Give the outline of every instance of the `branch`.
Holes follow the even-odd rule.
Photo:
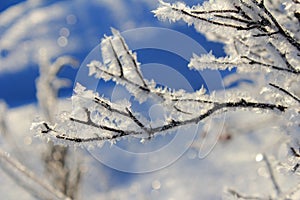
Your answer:
[[[270,42],[268,44],[275,49],[275,50],[279,55],[279,56],[285,63],[288,69],[292,70],[298,72],[296,71],[300,72],[297,70],[291,65],[286,56],[286,53],[282,53],[275,45]]]
[[[120,60],[114,47],[110,38],[108,38],[111,48],[113,52],[114,57],[116,60],[120,70],[120,73],[119,77],[122,78],[126,79],[124,76],[123,68]]]
[[[25,166],[23,165],[17,160],[13,158],[7,153],[4,151],[0,149],[0,162],[8,166],[7,170],[15,170],[25,177],[32,181],[41,187],[49,193],[47,196],[49,197],[49,194],[54,195],[57,199],[61,199],[70,200],[70,198],[64,195],[64,194],[57,190],[48,183],[38,177],[31,171]],[[29,185],[28,181],[25,182],[20,184],[25,184],[22,186],[26,188],[26,189],[30,188],[31,191],[35,193],[33,194],[39,196],[41,195],[41,191],[37,188],[35,188]],[[15,171],[11,173],[15,174]]]
[[[221,110],[233,108],[247,108],[252,109],[257,108],[267,110],[278,110],[284,112],[287,107],[281,105],[277,105],[265,103],[248,102],[242,99],[237,102],[215,103],[213,107],[205,112],[205,113],[193,118],[181,121],[172,120],[168,123],[164,125],[153,128],[152,127],[143,129],[144,131],[123,130],[102,125],[97,124],[92,121],[90,117],[90,113],[86,108],[87,117],[88,117],[87,121],[80,120],[78,119],[70,118],[71,121],[96,128],[113,133],[113,135],[99,137],[92,137],[88,138],[80,137],[66,136],[68,135],[58,133],[58,131],[52,128],[45,122],[43,124],[46,129],[41,132],[46,133],[53,132],[55,137],[58,139],[66,140],[78,143],[97,141],[113,140],[114,139],[132,135],[141,135],[146,133],[150,136],[154,135],[161,132],[181,127],[182,126],[193,124],[197,124],[201,121],[217,112]],[[135,117],[131,118],[134,121]],[[144,126],[141,123],[140,126]],[[135,122],[137,124],[140,122]]]
[[[276,32],[266,33],[257,34],[251,35],[254,37],[261,37],[270,36],[280,33],[278,31],[274,31]]]
[[[224,23],[216,21],[215,21],[202,17],[199,16],[188,12],[188,11],[172,7],[172,10],[180,12],[185,15],[189,16],[193,18],[201,20],[211,24],[223,26],[237,29],[238,30],[249,30],[257,27],[254,26],[250,27],[251,26],[240,26],[232,24]]]
[[[119,38],[121,42],[123,49],[125,49],[125,50],[127,54],[130,58],[132,62],[136,72],[139,78],[142,82],[144,87],[149,89],[142,75],[137,62],[135,58],[134,58],[132,54],[128,48],[123,38],[123,37],[120,36]]]
[[[125,132],[123,130],[103,125],[99,125],[92,121],[91,116],[91,114],[89,110],[87,109],[85,109],[86,115],[87,113],[87,119],[88,117],[87,121],[85,121],[77,119],[71,117],[70,120],[75,122],[90,126],[104,130],[120,134],[121,135],[125,134]],[[131,131],[129,132],[133,132],[135,131]]]
[[[291,152],[294,157],[296,157],[300,158],[300,154],[297,152],[296,151],[293,147],[290,147]]]
[[[241,56],[241,58],[244,58],[250,61],[249,63],[250,65],[255,64],[261,65],[261,66],[273,69],[280,71],[283,71],[295,74],[300,74],[300,71],[295,70],[286,68],[279,67],[274,65],[263,63],[261,62],[248,57],[249,56]]]
[[[216,70],[220,69],[222,70],[226,69],[230,69],[234,67],[246,67],[255,65],[255,64],[260,66],[258,67],[266,67],[264,68],[275,70],[282,71],[295,74],[300,74],[300,71],[292,69],[280,67],[275,65],[264,63],[262,61],[258,61],[248,56],[242,55],[238,58],[241,61],[237,62],[236,63],[235,59],[228,59],[227,57],[221,58],[217,58],[213,57],[208,60],[207,62],[207,55],[203,55],[205,56],[198,57],[194,56],[191,60],[189,67],[192,67],[198,70],[208,69],[212,69]],[[260,57],[260,56],[255,54],[252,56],[255,56]],[[248,54],[252,54],[251,50]],[[247,61],[243,60],[241,59],[246,59]]]
[[[277,197],[281,194],[281,190],[275,178],[272,167],[269,161],[269,160],[265,154],[264,153],[263,158],[266,164],[268,172],[269,172],[270,178],[271,180],[277,195]],[[279,198],[270,198],[272,197],[265,198],[256,196],[252,196],[240,194],[240,193],[232,189],[228,189],[227,191],[232,195],[240,199],[249,200],[274,200]]]
[[[194,102],[208,104],[218,104],[218,102],[211,101],[207,100],[195,99],[180,99],[174,98],[176,99],[172,99],[172,101],[177,102]]]
[[[130,80],[123,76],[119,75],[118,78],[123,81],[127,82],[127,83],[132,85],[145,92],[149,93],[150,91],[149,89],[134,82]],[[88,66],[93,66],[97,68],[97,70],[98,70],[111,77],[112,78],[117,78],[117,76],[105,70],[100,68],[101,67],[96,67],[98,66],[94,63],[92,63]],[[122,70],[123,72],[122,64],[120,67]],[[121,64],[120,62],[119,64]],[[122,72],[121,74],[123,74]]]
[[[275,105],[266,103],[260,103],[248,102],[243,99],[239,100],[241,101],[236,102],[216,103],[215,103],[213,107],[203,114],[197,117],[188,120],[182,121],[180,121],[175,124],[169,124],[159,127],[152,129],[153,132],[157,132],[164,131],[170,129],[177,128],[175,127],[191,124],[196,124],[203,120],[204,119],[210,116],[214,113],[220,110],[227,108],[256,108],[272,110],[276,109],[282,112],[284,112],[287,107],[279,105]]]
[[[224,19],[231,19],[231,20],[247,24],[251,24],[254,22],[247,20],[243,19],[230,15],[225,15],[227,16],[221,15],[216,14],[216,15],[213,16],[218,17]]]
[[[269,160],[266,155],[263,155],[264,160],[266,164],[270,177],[271,180],[277,195],[277,196],[280,195],[281,191],[281,190],[274,175],[273,170],[269,161]]]
[[[256,2],[256,0],[252,0],[252,2],[253,2],[257,5],[265,12],[267,16],[269,16],[272,21],[277,28],[279,33],[285,37],[292,46],[296,47],[299,52],[300,50],[300,43],[298,42],[285,30],[283,28],[272,14],[265,6],[263,2],[263,1],[260,3]]]
[[[129,116],[138,126],[144,130],[147,130],[144,124],[140,121],[133,115],[132,110],[131,112],[129,108],[126,108],[127,113],[128,111]]]
[[[254,196],[250,196],[242,194],[232,189],[228,189],[227,192],[229,193],[233,196],[239,199],[250,200],[273,200],[270,198],[266,198]]]
[[[284,89],[279,86],[276,85],[272,83],[269,83],[269,85],[277,89],[286,94],[295,100],[299,103],[300,103],[300,101],[299,97],[298,97],[290,92],[288,92],[288,91]]]
[[[293,174],[294,173],[299,169],[300,165],[298,162],[292,169]]]
[[[219,13],[239,13],[239,9],[235,10],[231,9],[232,10],[211,10],[207,11],[203,10],[202,11],[192,10],[191,13],[196,14],[204,14]]]
[[[98,97],[94,97],[94,102],[102,106],[109,111],[112,112],[116,113],[128,118],[138,125],[141,128],[146,131],[148,131],[144,124],[136,118],[130,109],[128,108],[124,109],[126,110],[126,112],[113,108],[113,106],[108,104],[109,103],[105,102]]]

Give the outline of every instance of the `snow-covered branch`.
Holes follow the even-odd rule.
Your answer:
[[[103,141],[113,141],[120,138],[130,136],[137,136],[143,138],[150,138],[158,134],[181,127],[199,123],[209,117],[231,110],[257,110],[261,111],[276,110],[282,113],[289,108],[289,104],[279,101],[253,97],[245,91],[233,92],[227,92],[224,97],[212,94],[208,95],[203,87],[200,90],[193,93],[188,93],[182,90],[176,91],[166,87],[158,87],[153,80],[149,81],[144,78],[140,70],[139,62],[137,61],[136,54],[131,52],[124,40],[118,31],[112,29],[113,35],[107,36],[102,40],[101,44],[103,63],[99,61],[92,61],[88,66],[90,70],[89,74],[106,81],[111,80],[125,87],[138,102],[153,101],[164,106],[165,118],[159,123],[153,122],[132,109],[132,102],[125,100],[117,102],[112,102],[108,99],[92,91],[86,89],[83,85],[77,84],[72,100],[75,108],[72,113],[64,113],[63,120],[54,126],[47,122],[41,122],[33,124],[32,128],[36,130],[44,136],[76,143],[81,143]],[[227,66],[232,65],[238,62],[243,62],[243,59],[220,58],[216,58],[211,54],[202,56],[200,63],[204,64],[208,62],[214,63],[215,69],[220,69],[220,65],[224,64]],[[189,65],[194,65],[195,59],[194,57]],[[253,61],[247,65],[255,65]],[[261,67],[263,65],[259,63],[255,64]],[[287,72],[291,69],[283,69]]]
[[[224,69],[236,67],[241,71],[249,72],[265,70],[268,72],[275,70],[286,71],[284,72],[299,74],[299,53],[300,49],[299,34],[299,29],[288,30],[287,28],[295,27],[299,27],[299,21],[296,20],[298,11],[289,9],[292,7],[300,7],[297,3],[291,1],[285,2],[285,10],[280,9],[281,4],[280,1],[268,2],[252,0],[233,0],[217,1],[205,1],[202,5],[194,6],[190,8],[183,3],[179,3],[171,4],[160,1],[160,7],[154,11],[155,15],[160,19],[174,21],[182,20],[191,25],[193,24],[196,30],[206,35],[209,39],[219,41],[225,43],[228,57],[222,58],[216,58],[211,54],[208,55],[194,56],[189,66],[193,68],[201,70],[205,68],[214,69]],[[289,19],[284,19],[287,12],[290,17]]]

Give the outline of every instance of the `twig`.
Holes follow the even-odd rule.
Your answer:
[[[206,18],[202,17],[199,16],[188,12],[189,11],[179,9],[177,8],[172,7],[173,10],[176,11],[181,12],[181,13],[191,17],[197,19],[204,21],[211,24],[223,26],[237,29],[238,30],[248,30],[254,28],[256,27],[250,27],[240,26],[232,24],[228,24],[216,21],[210,20]]]
[[[245,58],[245,59],[249,60],[249,64],[258,64],[264,67],[265,67],[281,71],[284,71],[295,74],[300,74],[300,71],[297,71],[292,69],[279,67],[274,65],[263,63],[259,61],[253,60],[255,59],[250,58],[247,56],[241,56],[241,58]]]
[[[120,38],[121,43],[123,47],[126,51],[127,54],[130,58],[132,62],[136,72],[139,77],[139,78],[142,82],[144,87],[149,89],[139,69],[138,64],[132,55],[127,47],[125,42],[123,38],[120,35],[119,39]]]
[[[113,45],[111,39],[108,38],[109,42],[115,58],[118,64],[120,71],[120,75],[119,76],[120,78],[124,77],[124,74],[121,62]]]
[[[266,33],[257,34],[251,35],[254,37],[259,37],[270,36],[280,33],[278,31],[274,31],[276,32]]]
[[[277,53],[279,54],[279,58],[281,58],[285,63],[288,69],[295,71],[297,71],[297,69],[291,65],[291,64],[287,58],[286,55],[286,53],[282,53],[278,48],[279,47],[276,47],[273,43],[269,42],[268,44],[273,48],[274,48]]]
[[[70,198],[66,196],[61,192],[57,190],[48,183],[38,177],[31,171],[17,160],[12,157],[7,153],[4,151],[0,149],[0,162],[5,164],[11,166],[11,168],[21,173],[21,174],[40,186],[52,195],[54,195],[56,198],[61,199],[70,200]],[[36,188],[31,187],[31,188],[37,195],[40,194],[40,191]]]
[[[269,198],[265,198],[254,196],[250,196],[242,194],[241,194],[238,192],[232,189],[228,189],[227,192],[231,194],[231,195],[240,199],[249,200],[273,200]]]
[[[284,29],[279,23],[273,15],[265,6],[263,2],[259,4],[255,1],[257,0],[253,0],[251,1],[256,2],[257,5],[264,11],[267,16],[269,16],[272,21],[277,28],[279,33],[284,36],[291,45],[297,48],[298,51],[300,51],[300,43],[299,43],[285,30]]]
[[[295,95],[288,91],[284,89],[279,86],[276,85],[272,83],[269,83],[269,85],[277,89],[286,94],[295,100],[299,103],[300,103],[300,99]]]
[[[191,13],[196,14],[203,14],[218,13],[239,13],[239,10],[211,10],[207,11],[203,10],[203,11],[192,10]]]
[[[264,160],[266,164],[270,177],[271,180],[277,195],[277,196],[281,194],[281,190],[274,175],[272,167],[267,156],[265,155],[263,155]]]

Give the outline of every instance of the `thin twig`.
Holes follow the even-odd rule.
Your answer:
[[[110,38],[108,38],[109,42],[115,58],[118,64],[120,71],[120,75],[119,76],[120,78],[124,77],[124,74],[121,62],[114,47]]]
[[[145,92],[149,93],[150,91],[149,89],[136,83],[135,83],[123,76],[119,77],[116,77],[138,88],[139,89],[143,90]],[[117,76],[107,71],[96,66],[95,66],[97,69],[98,70],[107,75],[108,75],[113,78],[117,78],[115,77]]]
[[[269,172],[270,178],[271,180],[277,195],[277,196],[281,194],[281,190],[278,183],[277,182],[276,178],[275,178],[273,170],[268,158],[266,155],[263,155],[264,160],[266,164],[268,172]]]
[[[296,71],[292,69],[284,68],[269,64],[263,63],[261,62],[248,57],[249,56],[241,56],[241,58],[244,58],[250,61],[249,62],[250,65],[255,64],[261,65],[261,66],[273,69],[280,71],[283,71],[295,74],[300,74],[300,71]]]
[[[269,83],[269,85],[277,89],[286,94],[295,100],[299,103],[300,103],[300,98],[288,91],[284,89],[279,86],[272,83]]]
[[[139,69],[138,64],[135,59],[132,55],[127,47],[125,42],[123,38],[120,35],[119,39],[120,38],[121,43],[123,47],[126,51],[127,54],[130,58],[132,62],[136,72],[139,77],[139,78],[142,82],[144,87],[149,89]]]
[[[70,200],[70,198],[66,196],[61,192],[57,190],[52,186],[44,180],[40,179],[36,174],[31,171],[25,166],[15,159],[10,155],[4,151],[0,149],[0,162],[2,162],[10,166],[11,166],[12,169],[14,169],[19,172],[24,176],[40,186],[48,192],[56,197],[56,198],[61,199]],[[37,193],[35,194],[39,194],[41,192],[36,190],[39,190],[35,188],[31,188]]]
[[[203,11],[192,10],[191,13],[196,14],[203,14],[218,13],[239,13],[239,10],[235,10],[231,9],[233,10],[211,10],[207,11],[203,10]]]
[[[279,47],[276,47],[273,43],[269,42],[268,44],[273,48],[274,48],[277,53],[279,54],[279,58],[281,58],[285,63],[288,69],[295,71],[297,71],[295,67],[293,67],[289,61],[286,56],[286,53],[282,53],[278,48]]]
[[[191,17],[197,19],[204,21],[211,24],[223,26],[237,29],[238,30],[248,30],[254,28],[256,27],[248,27],[240,26],[232,24],[228,24],[224,23],[211,20],[207,19],[208,18],[201,17],[197,15],[187,12],[189,11],[179,9],[177,8],[172,7],[173,10],[176,11],[181,12],[181,13]]]
[[[249,200],[271,200],[273,199],[260,197],[254,196],[250,196],[242,194],[232,189],[228,189],[227,192],[231,194],[231,195],[240,199]]]
[[[277,31],[273,32],[267,33],[256,34],[252,35],[254,37],[261,37],[270,36],[280,33]]]

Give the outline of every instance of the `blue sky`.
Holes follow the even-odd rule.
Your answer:
[[[14,19],[7,22],[0,22],[0,35],[4,35],[0,40],[0,99],[3,99],[11,107],[15,107],[34,102],[36,102],[36,98],[35,79],[39,76],[37,57],[41,46],[49,52],[49,56],[53,60],[62,55],[69,55],[75,57],[81,63],[88,54],[100,41],[104,34],[109,35],[111,34],[110,28],[113,27],[119,30],[124,31],[133,28],[137,28],[149,26],[169,28],[185,34],[194,39],[208,51],[213,50],[214,54],[218,56],[224,56],[222,45],[207,41],[205,37],[196,32],[193,27],[189,27],[185,24],[181,23],[171,24],[167,22],[161,22],[156,19],[151,12],[157,4],[153,1],[141,0],[142,1],[132,0],[127,1],[123,0],[115,1],[117,5],[111,4],[109,0],[95,1],[67,0],[53,1],[41,1],[37,0],[25,1],[4,1],[2,0],[0,4],[0,18],[10,17]],[[201,77],[194,72],[187,69],[187,62],[182,59],[175,57],[169,53],[157,50],[146,49],[138,51],[138,60],[144,64],[153,62],[162,63],[173,67],[188,78],[193,88],[198,90],[201,86]],[[63,28],[69,29],[68,45],[58,46],[57,42]],[[66,66],[59,75],[74,80],[77,70]],[[36,15],[37,17],[41,16],[41,20],[35,24],[31,26],[32,15],[38,13],[37,11],[41,11],[45,15]],[[73,86],[60,91],[60,97],[70,96]],[[12,16],[14,7],[20,7],[19,16]],[[69,23],[67,19],[75,16],[75,22]],[[190,5],[198,1],[191,0],[186,3]],[[29,23],[26,30],[25,22]],[[59,14],[52,14],[56,12]],[[24,26],[20,28],[17,26]]]

